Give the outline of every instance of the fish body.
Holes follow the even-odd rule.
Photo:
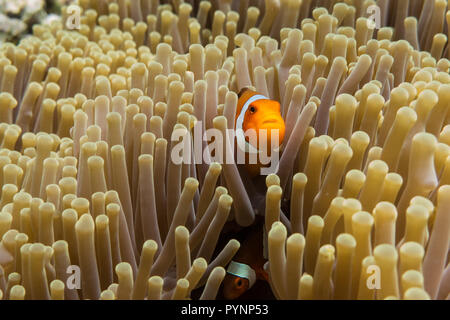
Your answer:
[[[242,242],[241,247],[233,259],[233,262],[235,262],[242,267],[250,268],[254,275],[254,280],[260,280],[268,282],[269,278],[267,273],[264,269],[264,265],[266,261],[263,256],[263,232],[261,226],[255,226],[247,230],[246,238]],[[239,277],[239,273],[233,272],[230,273],[228,267],[228,271],[223,281],[223,295],[225,299],[232,300],[237,299],[252,287],[253,285],[245,274],[249,272],[245,268],[241,269],[243,274]]]
[[[261,159],[258,155],[256,163],[250,163],[250,158],[249,153],[254,153],[261,154],[262,151],[269,158],[273,149],[280,147],[283,141],[285,133],[285,123],[281,115],[279,102],[272,100],[249,89],[243,89],[239,94],[235,122],[236,136],[238,147],[242,149],[245,148],[246,156],[246,167],[252,177],[259,175],[262,166],[267,166],[267,163],[261,163]]]

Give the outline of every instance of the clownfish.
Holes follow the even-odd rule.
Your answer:
[[[269,282],[269,277],[265,268],[266,260],[263,255],[263,235],[262,228],[254,225],[247,233],[238,252],[230,263],[227,268],[227,273],[223,281],[223,295],[225,299],[230,300],[237,299],[247,291],[250,290],[257,280]]]
[[[243,88],[239,93],[235,121],[236,138],[238,147],[246,153],[246,167],[252,177],[259,175],[261,167],[268,165],[266,164],[261,164],[259,156],[256,163],[249,164],[249,153],[258,154],[262,151],[266,151],[266,155],[270,158],[272,145],[281,146],[285,133],[285,123],[281,115],[280,108],[280,103],[247,88]],[[250,139],[247,133],[250,131],[256,132],[256,139]],[[266,141],[260,141],[260,137],[266,137]],[[260,130],[267,130],[265,135]]]

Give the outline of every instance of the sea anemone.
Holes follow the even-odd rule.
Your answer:
[[[240,1],[78,0],[75,6],[63,6],[61,19],[32,26],[32,34],[16,44],[4,43],[0,49],[0,240],[0,299],[213,299],[219,296],[227,265],[246,244],[236,238],[262,220],[260,253],[268,259],[265,269],[273,296],[278,299],[450,299],[450,269],[448,257],[450,237],[450,47],[448,43],[450,16],[447,0],[381,1],[244,0]],[[236,160],[217,162],[207,141],[200,142],[200,151],[210,162],[195,158],[195,140],[180,152],[178,146],[199,129],[202,134],[213,127],[225,137],[234,124],[239,91],[247,87],[280,102],[286,131],[278,166],[272,175],[252,178]],[[224,154],[233,153],[233,141],[225,139],[219,147]],[[175,152],[192,161],[172,161]]]

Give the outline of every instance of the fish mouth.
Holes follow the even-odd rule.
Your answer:
[[[264,125],[269,124],[275,124],[280,122],[276,119],[266,119],[268,120],[264,120],[262,124]]]

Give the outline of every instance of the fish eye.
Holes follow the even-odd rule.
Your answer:
[[[237,278],[236,280],[235,278],[235,283],[238,288],[240,288],[243,284],[242,280],[241,278]]]
[[[256,112],[256,108],[253,106],[251,106],[249,110],[250,110],[250,113],[255,113]]]

